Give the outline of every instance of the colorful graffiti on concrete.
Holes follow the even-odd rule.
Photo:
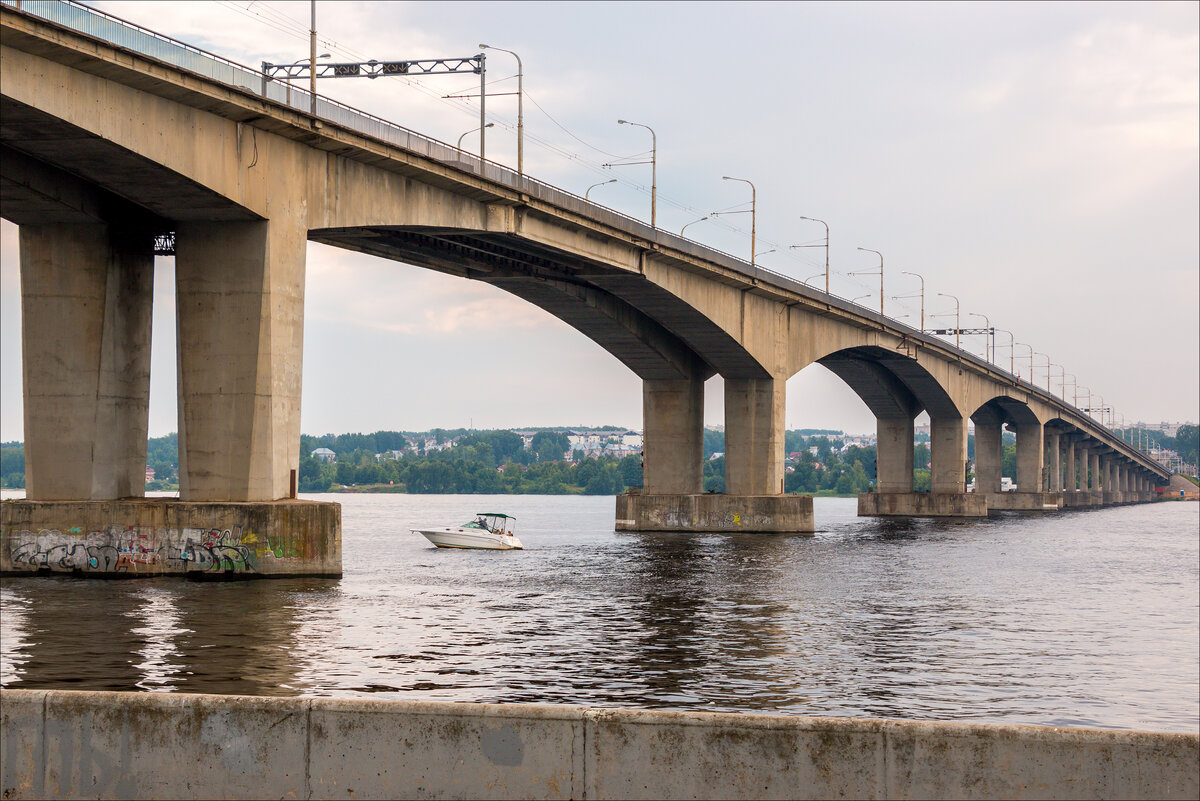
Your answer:
[[[63,531],[58,530],[18,531],[12,539],[11,568],[16,571],[48,569],[52,571],[121,574],[151,574],[200,572],[233,573],[280,572],[267,561],[294,559],[302,555],[287,552],[284,547],[239,526],[228,529],[110,527],[85,533],[78,529]]]

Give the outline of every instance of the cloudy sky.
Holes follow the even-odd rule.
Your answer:
[[[647,157],[649,133],[616,123],[618,117],[650,125],[658,135],[659,225],[672,231],[713,211],[747,209],[748,187],[720,177],[747,177],[758,186],[758,249],[762,266],[803,280],[823,270],[823,248],[789,249],[789,245],[822,243],[824,229],[801,215],[829,222],[834,293],[878,305],[877,278],[846,275],[878,264],[856,247],[880,250],[886,259],[888,312],[914,324],[919,301],[890,299],[918,291],[917,272],[925,278],[928,316],[954,310],[946,292],[1049,357],[1130,420],[1196,420],[1200,413],[1200,133],[1200,5],[1193,3],[859,3],[318,3],[319,50],[339,60],[474,56],[481,42],[519,52],[525,67],[526,172],[581,195],[594,183],[591,199],[641,218],[649,217],[649,167],[603,168],[605,162]],[[605,351],[558,320],[491,287],[311,243],[308,250],[303,428],[306,433],[469,426],[641,425],[641,383]],[[131,21],[249,65],[307,57],[308,2],[106,2],[93,4]],[[443,98],[478,89],[474,76],[324,80],[318,91],[449,143],[479,124],[476,101]],[[19,285],[15,225],[1,225],[0,439],[22,439]],[[787,425],[873,431],[870,412],[837,379],[815,364],[788,381]],[[150,429],[156,436],[176,429],[172,261],[158,260]],[[515,167],[516,97],[515,59],[489,50],[489,157]],[[698,222],[687,235],[731,254],[749,255],[748,214]],[[714,377],[707,386],[706,421],[723,423],[721,382]],[[475,393],[480,381],[507,392]],[[954,325],[950,316],[926,324]]]

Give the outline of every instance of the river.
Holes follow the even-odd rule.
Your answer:
[[[343,579],[199,583],[173,579],[111,581],[64,578],[19,578],[0,581],[0,685],[6,687],[360,697],[418,700],[543,703],[1110,727],[1196,733],[1200,723],[1200,503],[1173,503],[967,521],[857,519],[854,499],[816,499],[817,536],[615,534],[612,497],[377,495],[312,496],[343,503]],[[526,551],[489,552],[434,549],[410,528],[459,522],[482,510],[515,514]]]

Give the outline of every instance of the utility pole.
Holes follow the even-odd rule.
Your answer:
[[[317,44],[316,19],[316,0],[311,0],[310,55],[310,85],[311,107],[311,115],[315,117],[317,112],[316,72]]]

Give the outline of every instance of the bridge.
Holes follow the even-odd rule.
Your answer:
[[[1147,501],[1167,469],[1066,400],[929,334],[346,106],[270,80],[261,73],[74,3],[5,1],[0,8],[0,182],[3,216],[19,226],[28,500],[4,503],[2,570],[53,569],[300,574],[340,573],[339,507],[295,500],[299,447],[306,240],[315,241],[492,284],[546,310],[598,343],[643,380],[644,489],[617,499],[617,529],[813,531],[811,497],[784,494],[784,404],[786,379],[817,361],[854,389],[877,418],[877,482],[859,501],[860,515],[981,516],[998,509],[1042,510]],[[168,234],[173,235],[177,292],[180,500],[143,500],[154,248]],[[706,495],[702,487],[703,385],[718,373],[725,385],[726,492]],[[913,492],[914,419],[924,411],[931,421],[931,492]],[[1000,493],[1003,427],[1016,432],[1018,492]],[[976,435],[975,491],[967,490],[969,421]]]

